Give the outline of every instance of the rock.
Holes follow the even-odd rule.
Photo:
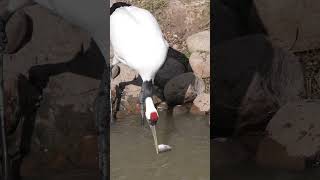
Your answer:
[[[197,106],[193,104],[190,108],[189,113],[196,115],[205,115],[206,113],[205,112],[200,110]]]
[[[120,110],[119,112],[118,110],[116,116],[117,120],[115,121],[119,121],[118,120],[127,118],[129,114],[128,112],[124,110]]]
[[[120,111],[119,110],[116,114],[117,121],[119,119],[123,119],[127,117],[129,114],[124,110]]]
[[[209,53],[205,53],[195,52],[193,53],[192,53],[189,59],[189,63],[195,75],[201,78],[205,78],[210,77],[210,55]]]
[[[158,96],[154,95],[152,96],[153,102],[156,106],[157,105],[161,103],[162,101],[162,99]]]
[[[157,106],[157,110],[160,111],[164,111],[168,109],[168,104],[166,102],[162,102]]]
[[[202,112],[209,112],[210,110],[210,94],[204,93],[202,93],[198,95],[193,102],[194,105]]]
[[[166,102],[170,105],[185,104],[183,103],[191,102],[195,99],[197,95],[203,92],[205,88],[204,82],[200,78],[196,77],[193,73],[189,72],[190,73],[185,73],[171,79],[166,85],[164,89],[164,95]]]
[[[154,98],[153,100],[155,104],[158,104],[165,100],[163,93],[163,88],[160,87],[155,85],[154,87],[153,85],[153,98]]]
[[[179,115],[187,114],[188,112],[188,108],[186,106],[182,105],[176,105],[173,109],[172,113],[174,116]]]
[[[116,78],[120,73],[120,67],[117,65],[115,65],[112,69],[111,75],[112,73],[112,79]]]
[[[316,117],[320,117],[320,100],[304,100],[302,101],[290,102],[283,106],[273,117],[270,121],[266,129],[270,135],[270,137],[278,143],[284,146],[289,156],[300,156],[309,157],[315,155],[320,149],[320,123]]]
[[[194,52],[200,51],[201,53],[202,51],[209,52],[210,50],[210,31],[204,31],[202,32],[201,32],[194,34],[187,38],[187,40],[186,40],[189,52],[193,53]]]
[[[227,41],[214,47],[214,59],[221,59],[215,62],[213,70],[218,75],[213,82],[214,90],[213,97],[214,101],[212,107],[215,107],[215,126],[218,128],[228,129],[233,132],[232,127],[236,127],[237,134],[248,133],[248,129],[259,131],[264,129],[273,115],[281,106],[290,101],[300,99],[300,95],[304,92],[304,82],[301,64],[296,56],[287,51],[274,46],[271,43],[263,34],[255,34]]]
[[[25,46],[31,39],[33,28],[33,23],[31,17],[30,17],[23,11],[17,11],[9,20],[6,26],[6,30],[8,41],[5,51],[6,53],[13,54],[15,53]]]
[[[305,168],[305,159],[302,157],[293,156],[289,156],[284,146],[280,144],[268,137],[267,137],[260,141],[257,151],[256,156],[256,160],[257,164],[264,167],[271,168],[295,170],[304,170]]]
[[[129,82],[135,79],[139,76],[137,72],[125,65],[121,63],[117,65],[120,67],[120,72],[119,74],[115,79],[111,80],[111,88],[113,91],[118,84],[119,86],[119,83],[124,82]]]
[[[280,2],[275,0],[268,1],[262,0],[254,0],[254,6],[260,19],[265,27],[269,36],[271,37],[272,42],[286,49],[292,48],[293,51],[304,51],[318,48],[320,41],[320,22],[317,20],[319,16],[320,12],[320,1],[311,1],[307,3],[303,1],[298,1],[284,0]],[[305,20],[306,17],[308,21]]]
[[[258,131],[264,129],[269,121],[272,117],[279,109],[281,107],[287,103],[293,101],[300,100],[301,96],[304,92],[304,81],[303,77],[302,66],[299,61],[299,59],[289,52],[285,50],[277,48],[274,48],[273,51],[274,56],[268,73],[261,75],[255,75],[249,86],[245,96],[242,101],[241,105],[241,109],[239,113],[240,117],[238,121],[239,122],[238,127],[240,131],[241,127],[245,131],[246,127],[255,126]],[[269,87],[271,88],[264,88]]]
[[[168,56],[163,66],[157,73],[155,79],[155,84],[158,86],[163,88],[168,81],[174,77],[186,72],[186,70],[185,66],[176,59],[173,57]]]
[[[136,105],[139,101],[139,96],[141,88],[142,87],[138,86],[130,84],[131,85],[126,85],[123,91],[121,98],[120,110],[124,110],[130,113],[134,113],[137,112]]]
[[[130,84],[128,85],[126,85],[123,91],[123,93],[122,97],[130,97],[130,96],[134,98],[140,97],[139,96],[141,89],[141,87],[136,85]],[[127,100],[126,98],[125,100]]]

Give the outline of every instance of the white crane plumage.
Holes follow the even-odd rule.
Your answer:
[[[159,25],[154,16],[149,11],[121,2],[113,4],[111,8],[110,23],[110,42],[114,51],[114,58],[111,67],[120,62],[128,66],[138,72],[143,82],[141,87],[140,100],[142,123],[144,122],[144,117],[146,117],[150,125],[154,125],[158,119],[158,113],[152,100],[152,90],[155,76],[158,71],[165,62],[169,46],[163,35]]]

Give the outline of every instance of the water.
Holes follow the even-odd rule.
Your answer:
[[[254,154],[249,154],[252,158],[247,159],[243,148],[239,148],[239,144],[235,141],[231,141],[227,142],[211,142],[211,151],[213,166],[211,166],[212,170],[212,175],[213,179],[222,180],[313,180],[320,179],[320,168],[310,169],[302,169],[302,167],[298,170],[278,168],[270,166],[266,167],[260,166],[256,163],[254,158]],[[292,161],[292,167],[296,167],[297,169],[301,166],[296,162]],[[279,155],[275,154],[275,156],[279,157]],[[275,151],[275,153],[279,152],[280,151]]]
[[[210,132],[208,122],[208,117],[195,116],[189,115],[184,115],[172,117],[164,112],[159,114],[160,118],[157,127],[158,144],[167,144],[173,147],[171,151],[161,153],[157,155],[155,150],[154,143],[150,128],[146,126],[142,127],[140,124],[140,117],[137,116],[117,121],[118,122],[110,127],[110,160],[111,166],[110,171],[112,180],[197,180],[210,180]]]
[[[301,171],[292,171],[280,169],[264,168],[258,166],[253,163],[255,162],[246,162],[239,164],[230,166],[226,166],[219,168],[213,168],[213,173],[212,171],[213,177],[214,179],[223,180],[231,180],[235,179],[240,180],[315,180],[320,178],[320,170],[318,169],[313,169]]]

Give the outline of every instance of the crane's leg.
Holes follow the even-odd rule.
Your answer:
[[[99,160],[99,167],[101,180],[105,180],[109,179],[109,171],[110,173],[109,166],[109,128],[111,115],[110,110],[111,109],[110,104],[110,84],[108,78],[110,78],[109,67],[106,63],[100,84],[98,95],[96,99],[95,105],[96,117],[96,124],[98,132],[98,138]]]
[[[144,102],[145,98],[143,86],[142,85],[139,97],[140,105],[141,121],[141,126],[144,126],[145,116],[145,106]]]

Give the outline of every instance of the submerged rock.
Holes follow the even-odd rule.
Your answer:
[[[172,113],[175,117],[175,115],[180,115],[188,113],[188,107],[184,105],[176,105],[173,109]]]
[[[200,110],[197,106],[193,104],[190,108],[189,113],[196,115],[205,115],[206,113],[205,112]]]

